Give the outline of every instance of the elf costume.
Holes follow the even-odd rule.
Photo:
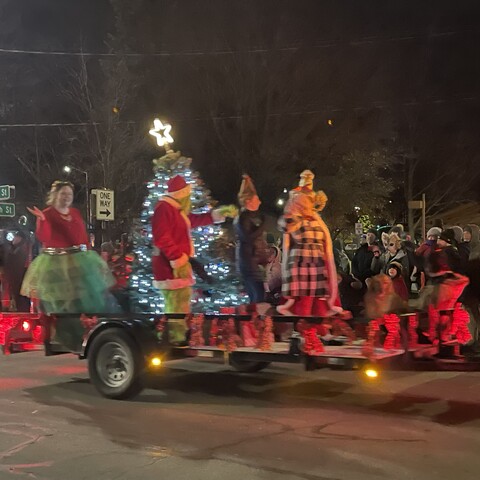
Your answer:
[[[207,213],[199,214],[190,213],[191,203],[190,198],[191,188],[181,176],[177,175],[167,182],[167,194],[160,199],[155,208],[152,223],[153,242],[154,248],[152,257],[154,280],[154,286],[160,290],[165,300],[165,313],[189,313],[192,288],[195,282],[189,260],[194,254],[194,248],[190,232],[192,228],[223,222],[226,217],[234,217],[238,210],[233,206],[224,206]]]

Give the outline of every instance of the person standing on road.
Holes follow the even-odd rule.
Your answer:
[[[28,266],[31,260],[31,246],[28,233],[23,231],[17,231],[13,239],[11,247],[8,252],[5,258],[5,279],[8,284],[10,296],[13,300],[15,304],[15,310],[19,312],[28,312],[30,309],[30,299],[20,294],[21,285]]]

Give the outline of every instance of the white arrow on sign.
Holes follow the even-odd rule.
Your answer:
[[[114,214],[114,190],[104,190],[96,189],[96,219],[102,221],[113,221],[115,217]]]

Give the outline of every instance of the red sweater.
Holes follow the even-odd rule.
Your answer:
[[[42,211],[45,215],[44,221],[37,219],[36,236],[42,243],[44,248],[50,247],[57,248],[65,248],[83,244],[88,246],[88,235],[80,212],[76,209],[71,207],[69,211],[70,220],[65,219],[54,207],[49,207]]]

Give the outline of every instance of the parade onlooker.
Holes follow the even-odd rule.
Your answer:
[[[472,260],[480,258],[480,230],[478,226],[473,224],[468,224],[470,225],[465,226],[463,230],[463,241],[469,244],[470,249],[469,260]]]
[[[350,260],[345,252],[342,240],[337,238],[333,243],[333,248],[335,263],[337,270],[342,272],[346,274],[351,274],[351,264]]]
[[[464,273],[465,269],[462,271],[461,259],[457,247],[456,249],[455,234],[452,229],[445,229],[441,234],[437,242],[437,249],[441,249],[446,256],[448,266],[451,271],[459,273]]]
[[[418,257],[424,259],[435,249],[436,243],[442,232],[440,228],[436,227],[433,227],[428,230],[427,235],[427,239],[416,249],[415,254]]]
[[[352,272],[353,276],[364,283],[366,279],[372,277],[374,274],[371,269],[372,261],[374,256],[373,251],[374,247],[379,248],[376,242],[377,234],[374,230],[368,230],[366,237],[367,241],[358,248],[352,260]]]
[[[372,277],[381,273],[384,266],[383,261],[382,253],[379,246],[378,245],[374,245],[373,247],[372,245],[372,252],[373,256],[371,264],[371,267]]]
[[[410,268],[408,257],[401,245],[401,238],[395,233],[389,234],[389,242],[387,247],[387,251],[382,255],[383,267],[383,273],[388,274],[389,264],[393,262],[398,262],[402,267],[402,273],[406,281]]]
[[[402,266],[399,262],[393,261],[389,263],[388,268],[387,275],[391,278],[395,292],[403,301],[408,301],[409,295],[407,287],[405,281],[403,277]]]
[[[22,295],[40,300],[42,310],[48,313],[96,313],[118,311],[118,306],[108,290],[115,282],[106,262],[94,251],[89,249],[88,236],[80,211],[72,207],[73,197],[73,186],[70,182],[56,181],[52,185],[47,202],[49,206],[42,211],[36,207],[27,210],[37,217],[36,235],[43,244],[43,251],[32,263],[26,273],[21,290]]]
[[[461,273],[466,274],[470,253],[470,244],[463,241],[463,229],[459,226],[454,226],[450,228],[453,231],[457,249],[460,257],[460,261]]]
[[[29,234],[23,231],[19,231],[15,233],[11,246],[5,258],[4,265],[4,277],[7,283],[10,297],[15,302],[15,310],[21,312],[28,312],[30,309],[30,299],[20,294],[21,285],[27,269],[31,260],[31,246]]]

